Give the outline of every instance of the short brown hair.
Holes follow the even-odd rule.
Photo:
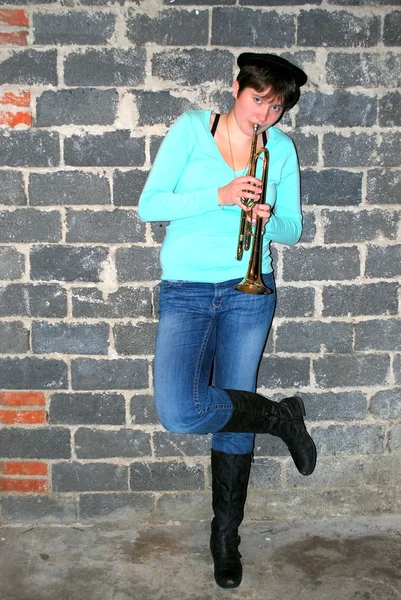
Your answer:
[[[298,102],[300,95],[300,88],[295,82],[294,77],[278,67],[261,65],[247,65],[240,68],[237,78],[239,85],[238,93],[240,94],[246,87],[254,88],[257,92],[262,92],[270,88],[272,96],[276,96],[280,98],[285,110],[289,110]]]

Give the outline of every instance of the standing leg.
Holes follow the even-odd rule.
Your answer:
[[[243,519],[253,452],[254,436],[252,432],[247,433],[219,432],[213,435],[211,458],[212,476],[212,503],[214,515],[211,526],[210,547],[214,562],[214,575],[216,583],[223,588],[234,588],[241,584],[242,576],[241,556],[238,550],[240,539],[238,529]],[[255,391],[258,368],[272,320],[275,304],[275,293],[268,296],[251,297],[228,288],[225,295],[225,302],[218,315],[216,353],[214,368],[214,383],[216,387]],[[270,289],[275,289],[273,275],[264,278]]]

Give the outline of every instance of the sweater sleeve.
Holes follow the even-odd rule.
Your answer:
[[[276,200],[271,217],[266,225],[265,234],[271,241],[289,245],[295,244],[300,238],[302,231],[302,219],[300,201],[300,177],[297,157],[295,149],[291,140],[291,142],[282,168],[280,180],[276,189]]]
[[[196,190],[186,193],[176,193],[176,188],[182,174],[186,167],[195,143],[195,137],[192,120],[188,113],[184,113],[172,126],[163,141],[148,177],[140,198],[138,208],[139,217],[143,221],[170,221],[202,214],[216,209],[218,205],[218,191],[217,187]]]

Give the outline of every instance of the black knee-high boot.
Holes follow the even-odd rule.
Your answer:
[[[238,432],[267,433],[281,438],[286,444],[297,468],[302,475],[309,475],[314,471],[317,456],[315,444],[306,429],[304,421],[305,411],[303,400],[296,396],[284,399],[279,402],[275,402],[256,393],[229,389],[225,390],[228,394],[233,404],[234,409],[230,421],[219,431]]]
[[[231,454],[213,450],[211,454],[212,468],[212,488],[214,519],[212,520],[211,531],[210,547],[214,562],[214,575],[216,583],[223,588],[236,588],[242,581],[242,566],[238,549],[240,538],[238,534],[238,528],[243,518],[249,477],[252,458],[252,454]]]

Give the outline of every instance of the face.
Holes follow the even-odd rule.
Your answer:
[[[259,132],[266,130],[277,122],[283,113],[284,109],[280,98],[272,96],[269,89],[262,92],[258,92],[254,89],[249,87],[244,88],[239,94],[238,89],[238,82],[235,82],[233,89],[235,101],[233,112],[237,123],[242,132],[248,135],[253,135],[253,124],[259,125]]]

